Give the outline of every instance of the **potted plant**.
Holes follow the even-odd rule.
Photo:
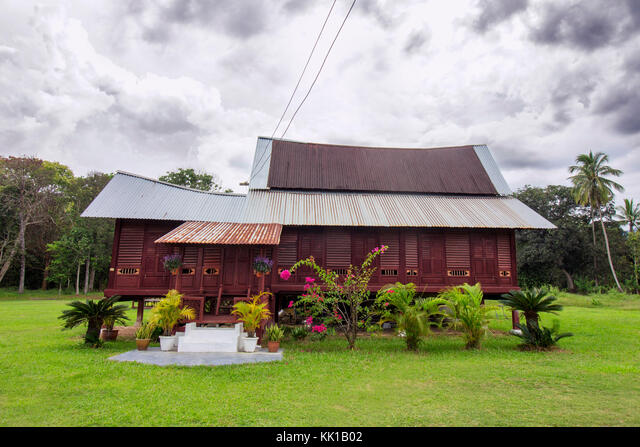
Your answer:
[[[235,304],[232,314],[236,315],[239,321],[243,323],[243,326],[249,336],[243,338],[241,344],[245,352],[254,352],[256,348],[258,339],[255,335],[256,329],[261,325],[262,321],[267,319],[271,316],[271,312],[267,308],[268,302],[261,302],[262,295],[272,295],[268,292],[263,292],[252,297],[251,301],[241,301]]]
[[[182,307],[182,296],[177,290],[173,289],[168,292],[166,296],[155,305],[151,311],[151,323],[163,329],[163,336],[159,337],[162,351],[169,351],[177,348],[177,336],[171,334],[175,325],[181,320],[191,320],[195,318],[195,310],[187,306]]]
[[[100,333],[100,339],[107,341],[114,341],[117,339],[118,331],[113,329],[114,325],[117,323],[123,323],[125,320],[121,318],[117,319],[114,315],[109,315],[104,318],[103,323],[103,328]]]
[[[59,319],[64,321],[63,329],[70,329],[87,323],[87,330],[84,336],[85,343],[90,344],[96,347],[100,345],[100,331],[105,318],[113,318],[113,322],[123,322],[129,319],[125,315],[128,306],[122,305],[116,305],[120,298],[119,296],[112,296],[112,297],[99,300],[74,301],[68,304],[72,308],[63,311]]]
[[[263,275],[267,275],[271,272],[273,265],[273,261],[267,257],[261,256],[257,256],[254,260],[253,264],[253,268],[254,272],[257,277],[261,277]]]
[[[280,328],[277,324],[273,324],[266,328],[266,337],[268,341],[268,352],[277,352],[280,346],[280,342],[284,336],[284,332],[282,328]]]
[[[176,254],[171,254],[164,256],[162,260],[164,268],[169,271],[174,275],[176,275],[179,269],[182,265],[182,261],[180,255]]]
[[[142,351],[147,350],[154,332],[156,328],[154,324],[150,322],[145,322],[137,329],[136,334],[136,342],[137,350]]]

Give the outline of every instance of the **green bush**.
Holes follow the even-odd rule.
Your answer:
[[[466,283],[460,286],[454,286],[444,290],[439,296],[446,302],[446,311],[453,320],[453,326],[463,331],[463,337],[466,349],[479,349],[482,341],[488,331],[488,314],[493,308],[483,304],[483,293],[479,283],[472,286]]]
[[[523,340],[523,344],[519,345],[524,349],[531,349],[542,350],[549,349],[556,345],[559,340],[563,338],[573,336],[573,333],[559,333],[559,321],[555,319],[552,328],[534,326],[530,328],[526,325],[518,324],[517,325],[521,332],[520,334],[515,333],[516,336]]]
[[[309,332],[306,327],[302,326],[296,326],[291,332],[292,337],[297,340],[302,340],[306,338],[309,334]]]

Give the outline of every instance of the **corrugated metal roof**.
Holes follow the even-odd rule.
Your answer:
[[[249,183],[249,189],[267,189],[267,177],[268,177],[272,145],[272,140],[264,137],[259,137],[256,146]]]
[[[498,193],[502,195],[508,195],[512,193],[510,188],[503,176],[489,149],[486,145],[477,145],[473,148]]]
[[[119,171],[81,215],[85,217],[95,217],[192,221],[241,222],[244,211],[245,202],[245,195],[216,193],[200,191],[163,182],[124,172]]]
[[[556,228],[554,225],[513,197],[481,196],[459,196],[443,195],[324,192],[282,191],[275,190],[263,191],[253,190],[248,195],[244,221],[258,223],[277,222],[284,225],[410,227],[548,229]]]
[[[186,222],[155,241],[157,243],[226,244],[252,244],[275,245],[279,244],[282,225],[278,224],[257,224],[235,223],[207,222]]]
[[[406,192],[448,194],[469,194],[498,195],[497,190],[473,146],[465,146],[424,149],[361,147],[352,146],[305,143],[274,139],[271,145],[271,154],[268,170],[267,188],[303,190],[366,191],[385,192]],[[258,182],[254,182],[253,189],[260,189]],[[485,156],[492,158],[487,150]],[[262,152],[259,146],[255,153]],[[260,170],[260,176],[265,174]]]

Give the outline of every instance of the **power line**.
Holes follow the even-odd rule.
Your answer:
[[[324,21],[309,55],[302,71],[295,86],[287,104],[277,124],[272,133],[271,138],[272,140],[282,122],[286,113],[288,110],[297,91],[303,77],[306,71],[320,39],[323,32],[337,0],[334,0]],[[266,151],[261,154],[260,159],[256,162],[256,166],[261,162],[266,152]]]
[[[297,108],[289,121],[289,123],[280,137],[283,138],[290,126],[293,120],[304,103],[308,97],[316,82],[323,68],[334,45],[345,23],[354,7],[357,0],[353,0],[353,1],[334,38],[315,77],[306,94]],[[270,155],[269,155],[251,177],[250,180],[254,178],[264,167],[270,159]]]

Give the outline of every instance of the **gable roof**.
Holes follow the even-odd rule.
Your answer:
[[[257,144],[250,184],[250,189],[278,189],[344,191],[395,192],[412,193],[487,195],[503,195],[511,192],[486,146],[462,146],[426,149],[386,148],[305,143],[260,137]]]

